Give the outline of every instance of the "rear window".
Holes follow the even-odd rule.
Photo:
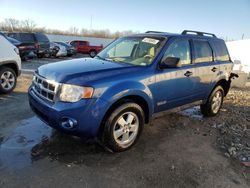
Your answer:
[[[36,36],[36,38],[38,42],[45,42],[45,43],[49,42],[49,40],[46,35],[37,33],[35,34]]]
[[[230,59],[227,48],[224,42],[225,41],[220,40],[216,41],[218,40],[212,42],[214,50],[215,50],[216,58],[217,61],[229,61]]]
[[[195,58],[195,63],[212,62],[213,60],[213,56],[211,48],[208,42],[206,41],[202,41],[194,40],[194,44]]]

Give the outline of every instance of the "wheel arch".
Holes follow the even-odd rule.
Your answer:
[[[16,62],[12,61],[8,61],[1,63],[0,68],[1,69],[3,67],[7,67],[13,69],[17,77],[18,75],[19,77],[20,72],[18,68],[18,66]]]
[[[100,137],[104,129],[105,122],[111,113],[117,108],[121,105],[126,103],[128,102],[132,102],[138,104],[142,109],[144,113],[145,119],[145,123],[149,123],[150,118],[152,114],[152,109],[150,109],[150,107],[146,99],[143,97],[139,95],[126,95],[118,99],[111,104],[110,104],[108,108],[104,114],[104,115],[101,121],[101,124],[98,131],[98,134]]]
[[[223,88],[224,92],[224,95],[225,97],[228,93],[231,85],[231,80],[222,79],[218,81],[215,85],[212,91],[218,86],[221,86]]]

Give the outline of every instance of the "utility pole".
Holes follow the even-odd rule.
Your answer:
[[[92,30],[92,22],[93,16],[91,14],[90,25],[90,30]]]

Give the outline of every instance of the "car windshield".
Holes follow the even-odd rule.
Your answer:
[[[164,44],[166,40],[167,39],[163,37],[141,36],[136,36],[134,37],[128,37],[120,38],[115,41],[112,43],[107,47],[100,52],[100,53],[95,57],[100,59],[112,61],[120,63],[128,63],[133,65],[142,66],[150,65],[153,61],[153,60],[160,50]]]

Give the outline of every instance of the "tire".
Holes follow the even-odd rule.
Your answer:
[[[137,141],[140,136],[143,129],[145,120],[144,113],[142,109],[138,104],[130,102],[123,104],[113,111],[104,123],[103,138],[103,144],[110,149],[115,152],[121,152],[127,150],[133,146]]]
[[[97,52],[95,50],[91,50],[89,53],[90,57],[94,58],[96,56]]]
[[[37,54],[38,59],[39,58],[43,58],[44,56],[44,54]]]
[[[214,116],[218,114],[222,106],[224,97],[224,90],[221,86],[217,86],[212,92],[209,97],[206,103],[207,104],[204,104],[200,105],[201,112],[204,116],[209,117],[210,117]]]
[[[0,70],[0,93],[8,94],[9,93],[13,91],[16,86],[17,77],[15,71],[13,69],[6,67],[2,67]]]

